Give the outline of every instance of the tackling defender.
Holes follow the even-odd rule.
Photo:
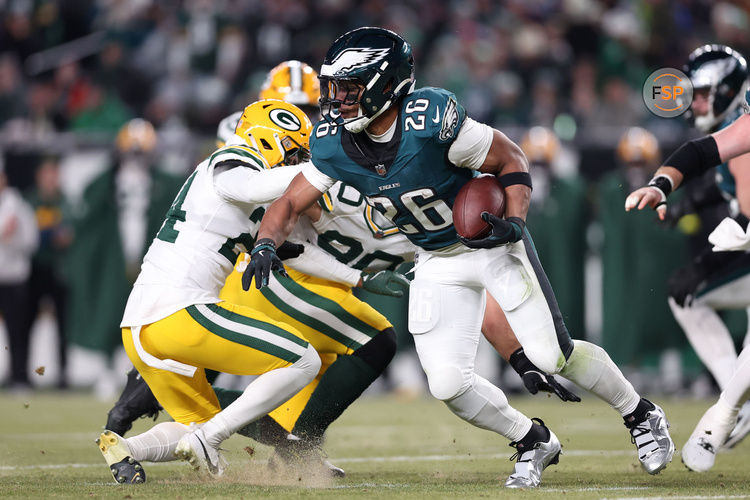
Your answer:
[[[263,205],[278,197],[284,186],[299,172],[298,163],[307,156],[311,122],[301,110],[283,101],[267,100],[251,104],[244,112],[259,118],[248,130],[248,134],[274,132],[278,140],[260,151],[243,145],[231,145],[217,151],[199,165],[183,185],[149,249],[127,303],[121,325],[124,347],[131,361],[174,422],[159,423],[145,433],[127,439],[107,430],[96,441],[117,482],[145,482],[145,472],[138,461],[166,461],[181,458],[214,475],[221,475],[225,465],[218,446],[234,432],[286,401],[311,381],[322,366],[316,351],[293,326],[273,320],[259,310],[220,301],[219,292],[240,251],[253,247],[254,234],[264,210]],[[258,376],[234,403],[221,410],[215,393],[205,377],[204,368],[235,374]]]
[[[293,228],[300,215],[339,179],[364,194],[369,204],[393,221],[419,248],[411,290],[409,324],[432,394],[445,402],[455,414],[473,424],[506,436],[518,452],[515,470],[505,483],[507,487],[536,487],[540,482],[543,468],[557,461],[561,448],[558,439],[539,419],[536,423],[509,406],[502,391],[474,373],[473,365],[487,290],[499,303],[530,361],[546,372],[561,374],[609,402],[623,416],[638,450],[641,464],[651,475],[660,472],[671,459],[674,449],[662,409],[639,396],[602,349],[595,345],[570,339],[524,224],[530,192],[526,161],[519,148],[498,131],[469,119],[450,92],[432,87],[414,90],[413,59],[410,46],[399,35],[381,28],[360,28],[338,38],[327,52],[321,72],[322,97],[329,119],[316,124],[311,142],[312,160],[265,214],[247,272],[255,277],[257,287],[267,286],[271,271],[284,271],[275,250]],[[450,206],[461,186],[471,178],[474,170],[496,174],[506,189],[508,219],[487,216],[493,230],[485,240],[463,242],[482,249],[470,249],[458,242],[453,226]]]

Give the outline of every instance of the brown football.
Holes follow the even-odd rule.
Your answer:
[[[491,226],[482,220],[481,213],[486,212],[502,217],[505,211],[505,193],[496,176],[492,175],[484,175],[470,180],[461,188],[454,201],[452,212],[454,226],[457,234],[467,239],[476,239],[485,237],[489,232]]]

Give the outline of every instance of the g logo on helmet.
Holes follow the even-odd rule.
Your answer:
[[[301,122],[294,114],[287,110],[277,108],[270,111],[269,117],[273,123],[286,130],[293,131],[301,130]]]

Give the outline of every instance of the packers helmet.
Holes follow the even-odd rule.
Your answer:
[[[530,164],[540,164],[551,165],[559,152],[560,147],[560,143],[555,133],[546,127],[534,126],[523,136],[520,145]]]
[[[251,104],[244,109],[236,128],[235,133],[260,152],[271,168],[287,165],[294,165],[310,159],[309,142],[312,125],[306,114],[300,109],[294,105],[284,101],[273,99],[265,99]]]
[[[299,107],[308,106],[317,107],[320,96],[320,86],[317,72],[308,64],[295,60],[289,60],[279,64],[269,72],[259,94],[259,99],[276,99],[286,101]]]
[[[115,143],[117,150],[121,153],[140,153],[149,154],[155,150],[157,143],[157,134],[152,124],[146,120],[140,118],[136,118],[129,121],[121,127],[116,136]]]
[[[622,136],[617,146],[616,151],[618,157],[624,164],[633,164],[656,165],[660,162],[660,154],[658,141],[652,133],[640,127],[630,127]]]

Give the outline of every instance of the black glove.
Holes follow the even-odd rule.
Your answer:
[[[276,252],[275,242],[269,238],[265,238],[258,240],[250,253],[251,258],[249,263],[242,276],[242,287],[246,292],[250,287],[254,277],[257,290],[268,285],[271,272],[277,271],[284,276],[288,276],[280,259]]]
[[[504,244],[517,242],[522,238],[525,225],[524,221],[517,217],[510,217],[506,219],[501,218],[487,212],[481,212],[481,218],[491,226],[490,234],[486,237],[479,239],[468,239],[464,238],[459,235],[458,238],[465,246],[472,248],[492,248]]]
[[[543,372],[536,367],[526,356],[522,348],[518,348],[510,357],[509,362],[514,369],[522,378],[524,385],[531,394],[536,394],[540,391],[552,393],[556,395],[563,401],[581,402],[580,397],[568,390],[557,382],[554,377]]]
[[[745,252],[728,251],[724,252],[714,252],[708,247],[687,265],[675,271],[668,280],[668,294],[681,307],[689,307],[697,294],[703,290],[709,279],[716,280],[728,275],[737,269],[746,267],[748,258]],[[738,222],[743,226],[747,224],[746,219],[740,214]]]
[[[276,251],[276,253],[282,261],[295,258],[304,253],[304,245],[286,241],[280,245]]]

